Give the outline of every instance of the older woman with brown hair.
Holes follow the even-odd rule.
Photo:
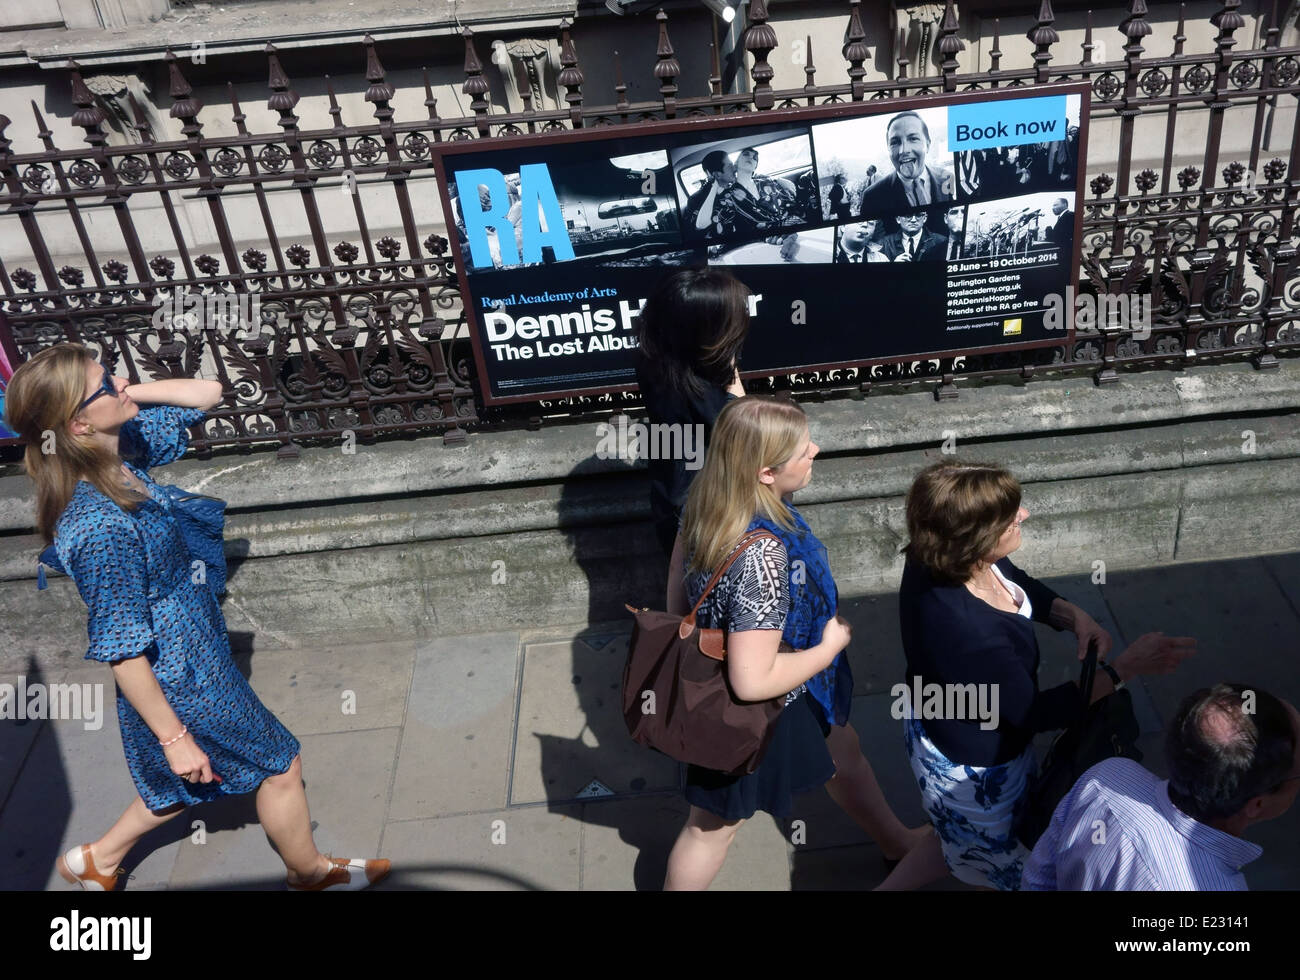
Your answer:
[[[87,890],[114,890],[122,873],[121,862],[141,838],[189,806],[227,795],[254,792],[259,820],[287,869],[287,886],[294,890],[361,889],[388,874],[389,861],[332,858],[316,849],[303,785],[298,741],[258,699],[232,660],[224,619],[204,576],[197,575],[168,495],[147,471],[181,457],[188,444],[187,430],[221,400],[221,385],[211,380],[173,379],[133,385],[109,372],[81,345],[63,343],[40,351],[16,369],[6,393],[6,420],[26,440],[25,469],[35,484],[37,531],[52,543],[88,608],[88,658],[111,664],[116,687],[121,739],[136,793],[122,815],[98,840],[74,846],[57,860],[59,875]]]
[[[1015,566],[1008,556],[1021,546],[1021,524],[1030,514],[1022,504],[1020,484],[1006,469],[991,465],[941,461],[921,471],[908,492],[906,510],[909,540],[899,598],[901,631],[906,659],[905,741],[926,809],[937,835],[912,850],[880,887],[887,890],[919,887],[949,872],[972,885],[1017,890],[1027,853],[1015,830],[1035,771],[1034,734],[1070,726],[1082,712],[1079,688],[1073,681],[1039,691],[1037,676],[1040,658],[1033,621],[1076,634],[1080,659],[1095,640],[1100,661],[1092,698],[1094,702],[1134,676],[1169,673],[1195,649],[1195,640],[1147,633],[1109,661],[1112,638],[1085,612]],[[965,701],[914,697],[929,684],[963,692]]]

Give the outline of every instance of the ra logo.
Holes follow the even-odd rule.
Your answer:
[[[502,265],[507,267],[525,263],[542,262],[542,246],[550,246],[557,261],[574,259],[574,252],[566,230],[565,221],[546,164],[526,164],[519,168],[519,238],[522,249],[522,257],[517,253],[515,227],[508,218],[512,202],[503,173],[493,169],[460,170],[455,175],[463,221],[473,263],[477,268],[494,266],[488,239],[488,229],[495,231]]]

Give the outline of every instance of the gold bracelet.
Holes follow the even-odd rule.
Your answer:
[[[169,746],[183,738],[188,732],[187,726],[183,726],[181,733],[169,740],[165,741],[159,741],[159,745],[163,747]]]

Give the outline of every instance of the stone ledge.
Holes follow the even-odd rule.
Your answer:
[[[1262,372],[1244,364],[1201,366],[1194,373],[1152,372],[1125,376],[1119,384],[1096,388],[1088,378],[1042,380],[1023,384],[962,388],[959,400],[937,402],[929,391],[805,404],[824,454],[859,453],[904,447],[939,446],[948,431],[956,434],[959,445],[973,440],[1132,427],[1208,416],[1300,410],[1300,359],[1289,359],[1276,370]],[[467,447],[448,449],[437,438],[359,446],[353,456],[328,448],[306,448],[297,461],[278,461],[272,453],[224,456],[205,461],[189,458],[156,471],[159,480],[226,499],[233,512],[361,498],[377,498],[515,484],[532,484],[627,471],[627,461],[595,457],[599,440],[595,424],[568,424],[538,430],[471,433]],[[0,531],[29,531],[33,525],[30,483],[21,474],[0,478]]]
[[[665,563],[646,521],[622,521],[604,525],[522,531],[471,538],[431,539],[247,560],[232,566],[231,593],[222,607],[236,648],[275,649],[314,643],[374,642],[496,630],[534,630],[563,623],[625,620],[623,602],[654,603],[663,595]],[[1032,528],[1021,557],[1036,576],[1088,574],[1099,559],[1112,571],[1300,550],[1300,498],[1285,491],[1300,484],[1300,457],[1041,482],[1028,489]],[[841,593],[845,598],[895,591],[901,569],[898,551],[904,535],[903,498],[897,495],[810,503],[800,508],[828,547]],[[70,580],[52,577],[49,590],[37,593],[30,579],[0,583],[0,670],[19,670],[29,654],[44,666],[68,666],[84,653],[85,609]]]
[[[232,513],[227,520],[226,554],[233,560],[558,529],[649,521],[648,484],[644,471],[623,462],[621,470],[560,483],[419,495],[288,509]],[[1276,459],[1300,458],[1300,413],[1251,419],[1200,420],[1133,429],[1121,434],[1100,432],[1078,433],[1063,441],[1051,436],[957,444],[959,457],[988,460],[1011,466],[1032,499],[1035,484]],[[814,481],[799,497],[801,507],[831,502],[903,497],[917,471],[944,456],[938,448],[929,448],[866,456],[836,456],[816,463]],[[0,538],[0,581],[34,578],[33,560],[42,543],[33,533]],[[1243,430],[1254,432],[1254,455],[1243,454]]]

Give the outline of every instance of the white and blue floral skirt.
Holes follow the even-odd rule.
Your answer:
[[[982,768],[953,763],[928,739],[919,719],[903,719],[908,756],[922,794],[922,803],[940,840],[946,864],[955,877],[968,884],[1004,890],[1018,890],[1024,861],[1030,854],[1014,833],[1037,765],[1032,745],[1009,763]]]

